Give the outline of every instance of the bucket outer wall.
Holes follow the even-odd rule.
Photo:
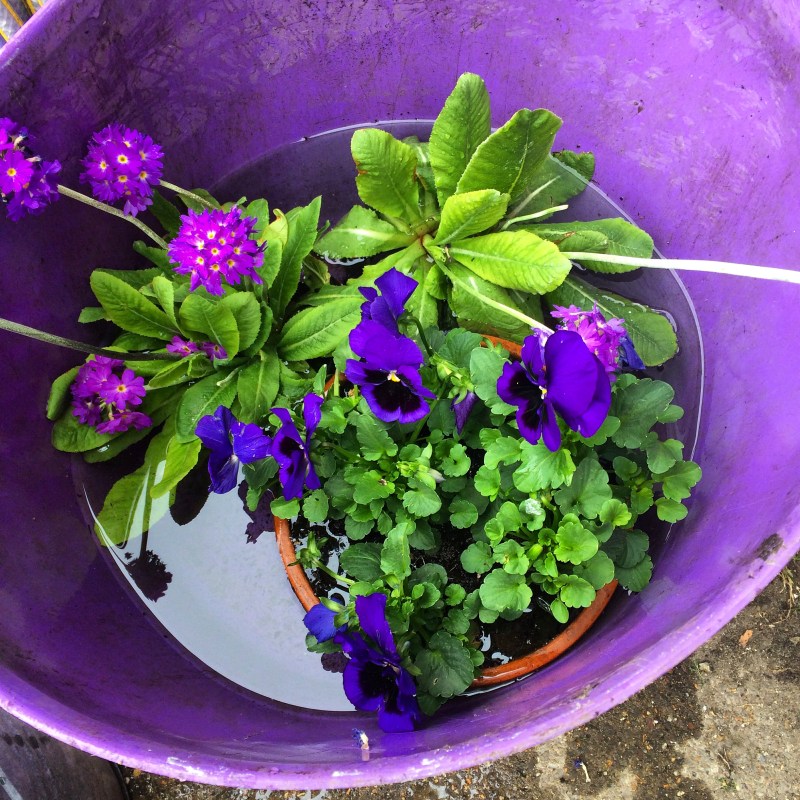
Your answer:
[[[42,155],[65,162],[64,183],[77,187],[77,164],[90,133],[116,119],[147,132],[166,148],[166,178],[184,186],[210,185],[276,146],[339,126],[381,120],[435,116],[461,71],[484,75],[492,96],[494,124],[502,124],[518,107],[549,107],[566,120],[556,146],[596,152],[598,184],[646,229],[666,256],[720,259],[794,268],[800,251],[797,78],[800,20],[796,5],[778,0],[672,0],[549,2],[482,0],[325,2],[142,0],[135,4],[80,0],[52,0],[0,53],[0,111],[34,130]],[[384,735],[368,716],[302,710],[250,695],[184,658],[132,603],[99,554],[81,521],[66,456],[53,454],[43,413],[50,380],[73,364],[70,353],[3,334],[0,446],[5,470],[0,491],[0,705],[57,738],[104,757],[176,778],[257,788],[340,787],[405,780],[472,765],[534,745],[588,720],[639,690],[700,646],[763,588],[798,549],[800,355],[796,343],[798,287],[692,274],[686,278],[706,345],[703,418],[697,455],[706,473],[687,518],[660,547],[653,584],[639,596],[617,598],[590,637],[533,679],[489,695],[452,704],[434,723],[414,734]],[[78,338],[77,310],[91,302],[87,278],[93,266],[135,266],[127,227],[62,200],[45,214],[14,225],[0,219],[0,315]],[[365,763],[351,737],[354,725],[368,731],[371,759]]]

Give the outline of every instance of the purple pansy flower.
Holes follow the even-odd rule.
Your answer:
[[[520,362],[506,363],[497,384],[497,392],[500,398],[507,403],[518,406],[516,417],[520,432],[525,439],[535,445],[541,437],[548,449],[555,452],[560,448],[561,436],[557,416],[561,416],[570,428],[585,436],[590,436],[597,432],[608,414],[611,400],[610,382],[603,365],[588,349],[578,333],[561,330],[544,339],[537,334],[527,337],[522,347]]]
[[[337,633],[345,631],[347,626],[336,627],[334,623],[335,612],[325,606],[320,602],[309,610],[305,615],[303,621],[309,632],[321,643],[333,639]]]
[[[125,367],[122,360],[97,355],[81,366],[70,388],[72,396],[73,414],[81,423],[95,427],[99,433],[111,434],[124,432],[132,428],[143,429],[152,425],[152,421],[146,414],[131,410],[129,406],[140,405],[145,394],[144,379]]]
[[[364,360],[360,361],[349,359],[346,364],[347,380],[361,388],[362,393],[375,416],[385,422],[411,423],[421,419],[430,411],[426,399],[433,399],[436,395],[423,385],[419,370],[424,358],[417,344],[410,338],[393,333],[374,320],[364,320],[352,331],[350,337],[350,347]]]
[[[588,348],[599,360],[613,383],[619,366],[619,353],[626,331],[624,320],[617,318],[606,320],[596,304],[591,311],[585,311],[573,305],[568,307],[554,306],[550,316],[563,321],[559,329],[573,331],[579,334]]]
[[[304,486],[311,490],[319,489],[321,485],[310,458],[310,450],[311,438],[321,418],[321,408],[323,398],[315,394],[309,394],[304,397],[303,414],[306,430],[305,439],[301,438],[288,410],[284,408],[273,408],[272,412],[280,419],[281,425],[273,438],[272,455],[279,464],[279,477],[284,498],[288,500],[302,497]]]
[[[401,659],[396,647],[391,630],[386,619],[386,596],[380,593],[367,596],[358,596],[355,600],[355,608],[361,628],[370,641],[357,632],[344,631],[336,632],[334,639],[349,658],[343,674],[344,689],[349,701],[360,711],[377,711],[379,727],[386,732],[405,732],[414,730],[421,720],[422,716],[416,697],[416,686],[410,673],[401,666]]]
[[[642,360],[636,350],[629,336],[627,334],[621,339],[620,346],[620,361],[622,365],[634,370],[642,370],[646,369],[646,365]]]
[[[125,200],[123,212],[133,216],[147,208],[152,202],[153,187],[159,184],[163,168],[163,154],[161,148],[149,136],[117,124],[112,124],[94,134],[89,144],[87,157],[82,162],[86,169],[81,176],[81,181],[90,184],[92,192],[96,198],[104,202],[113,203],[121,199]]]
[[[44,161],[26,146],[27,130],[7,118],[0,118],[0,199],[7,204],[7,216],[16,222],[26,214],[39,214],[49,204],[59,197],[56,175],[62,167],[58,161]]]
[[[394,268],[392,268],[374,281],[378,288],[368,287],[358,289],[367,301],[361,306],[362,320],[371,320],[377,322],[388,330],[397,333],[397,325],[398,319],[405,309],[405,304],[413,293],[418,285],[417,281]]]
[[[225,294],[221,280],[225,279],[229,284],[239,284],[243,277],[248,277],[256,283],[263,283],[257,271],[263,261],[263,249],[253,238],[256,222],[255,218],[242,217],[240,208],[234,206],[227,212],[220,209],[207,209],[200,212],[189,210],[188,214],[181,217],[182,224],[176,237],[169,243],[168,252],[176,273],[191,275],[190,290],[194,291],[202,284],[210,294],[220,295]]]
[[[208,467],[211,483],[211,490],[216,493],[226,493],[237,485],[238,479],[239,463],[245,464],[266,458],[270,455],[271,441],[261,428],[254,424],[246,424],[238,421],[227,406],[219,406],[213,415],[206,415],[197,422],[195,433],[210,452]]]

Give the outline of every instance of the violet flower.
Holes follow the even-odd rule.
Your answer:
[[[403,668],[385,612],[387,597],[379,593],[355,598],[355,608],[361,629],[370,641],[357,632],[341,631],[335,634],[334,639],[349,658],[343,674],[344,691],[349,700],[358,710],[377,712],[379,727],[386,732],[405,732],[415,730],[422,718],[416,695],[416,686],[410,673]]]
[[[378,323],[393,333],[397,333],[398,318],[404,312],[406,303],[418,285],[417,281],[394,268],[392,268],[375,280],[376,288],[370,287],[364,287],[359,290],[367,301],[361,306],[362,320],[371,320]]]
[[[8,118],[0,118],[0,199],[7,204],[7,216],[14,221],[18,221],[26,214],[37,214],[42,212],[47,205],[59,198],[56,175],[62,167],[58,161],[45,161],[31,151],[26,142],[28,135],[27,130]]]
[[[410,338],[393,333],[376,321],[364,320],[350,334],[350,347],[363,361],[349,359],[346,363],[346,376],[349,381],[359,387],[370,408],[377,418],[385,422],[413,423],[421,419],[430,411],[425,399],[433,399],[436,395],[423,385],[419,370],[424,360],[423,355],[417,344]]]
[[[279,477],[284,499],[289,500],[302,497],[304,486],[311,490],[319,489],[321,484],[310,459],[311,438],[320,421],[323,398],[315,394],[307,394],[303,402],[303,414],[306,430],[305,440],[302,438],[295,425],[288,410],[284,408],[273,408],[271,412],[279,418],[281,425],[273,438],[272,455],[279,464]]]
[[[520,432],[527,441],[536,444],[541,437],[548,448],[554,452],[560,448],[561,436],[557,416],[561,416],[570,428],[587,437],[597,432],[608,414],[611,400],[610,382],[603,365],[589,350],[578,333],[571,331],[557,331],[543,341],[537,334],[527,337],[523,344],[520,361],[506,363],[497,384],[497,392],[500,398],[507,403],[518,406],[516,417]]]
[[[336,634],[345,631],[347,626],[341,626],[337,628],[334,623],[335,612],[325,606],[321,603],[317,603],[305,615],[303,620],[304,624],[308,630],[317,640],[320,643],[333,639]]]
[[[182,338],[176,335],[166,347],[167,352],[178,354],[184,357],[188,357],[201,351],[199,347],[196,343],[191,341],[182,339]]]
[[[124,432],[132,428],[143,429],[152,425],[152,420],[144,413],[131,410],[130,406],[140,405],[145,395],[144,379],[125,367],[122,360],[97,355],[82,365],[70,388],[72,396],[73,415],[83,424],[95,427],[98,433],[111,434]]]
[[[216,359],[224,360],[228,357],[227,352],[223,346],[213,342],[205,342],[200,345],[199,348],[212,362]]]
[[[228,211],[217,209],[208,209],[198,212],[191,210],[180,219],[182,223],[177,235],[169,244],[168,253],[176,273],[191,275],[190,290],[194,290],[203,285],[210,294],[224,295],[222,283],[223,278],[230,284],[239,284],[244,276],[258,283],[263,283],[257,271],[263,261],[263,249],[253,238],[256,222],[255,218],[241,216],[241,211],[236,205]]]
[[[102,202],[113,203],[124,198],[123,212],[134,216],[148,207],[152,202],[153,187],[159,184],[163,168],[163,153],[160,147],[147,135],[115,123],[94,134],[89,144],[87,155],[82,162],[86,169],[81,176],[81,181],[90,184],[93,195]]]
[[[466,423],[477,400],[477,395],[472,391],[467,391],[463,398],[457,401],[454,399],[451,405],[451,409],[454,413],[457,433],[461,434]]]
[[[646,369],[646,364],[642,361],[630,338],[627,334],[621,338],[620,347],[620,361],[621,365],[633,370],[642,370]]]
[[[550,316],[563,320],[560,329],[573,331],[579,334],[590,351],[599,359],[611,381],[615,380],[619,365],[619,351],[626,334],[625,321],[617,317],[606,320],[596,304],[591,311],[585,311],[573,305],[568,307],[554,306]]]
[[[210,450],[208,469],[211,482],[211,491],[222,494],[228,492],[237,485],[238,479],[239,463],[247,464],[270,456],[271,441],[257,425],[242,423],[235,418],[229,408],[220,405],[212,415],[207,415],[201,418],[196,425],[195,432],[205,447]]]

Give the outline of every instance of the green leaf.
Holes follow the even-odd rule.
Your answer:
[[[585,529],[575,514],[566,514],[559,525],[556,535],[557,545],[552,552],[559,561],[577,565],[589,560],[598,552],[599,544],[597,539],[591,531]]]
[[[599,511],[599,518],[602,523],[609,523],[615,527],[623,527],[629,523],[631,519],[631,515],[630,511],[624,503],[617,499],[605,500]]]
[[[525,229],[557,244],[560,250],[568,252],[593,252],[633,257],[650,258],[653,253],[653,240],[646,232],[622,218],[594,220],[589,222],[549,223],[526,225]],[[629,272],[638,268],[634,266],[581,259],[579,263],[594,271],[604,273],[620,273]]]
[[[682,459],[683,445],[680,441],[673,439],[669,439],[664,441],[657,441],[646,447],[647,464],[652,473],[662,473],[667,471],[678,461]]]
[[[277,396],[279,388],[280,368],[278,357],[274,350],[268,350],[259,352],[259,358],[241,370],[238,374],[236,389],[240,407],[239,420],[245,423],[259,423],[266,417]]]
[[[479,398],[484,401],[493,413],[502,414],[509,414],[516,411],[516,407],[508,404],[501,400],[497,394],[497,382],[507,360],[494,350],[488,348],[476,348],[473,352],[470,359],[470,377],[475,387],[475,391]]]
[[[179,328],[175,312],[175,296],[174,285],[172,281],[163,276],[159,275],[154,277],[151,285],[156,298],[175,329]]]
[[[554,498],[563,514],[575,510],[587,519],[593,519],[597,517],[603,504],[612,497],[608,474],[594,457],[588,456],[580,462],[572,477],[570,485],[560,489],[555,493]]]
[[[571,270],[570,261],[560,253],[555,245],[525,231],[504,231],[453,242],[446,247],[451,257],[474,272],[480,277],[501,287],[539,294],[552,291],[562,283]]]
[[[611,582],[615,576],[615,566],[613,562],[610,558],[604,551],[600,550],[589,560],[575,567],[574,574],[589,582],[596,590],[601,588]]]
[[[560,599],[554,599],[550,605],[550,610],[554,618],[560,623],[565,624],[569,621],[569,611],[565,604]]]
[[[261,308],[254,294],[242,291],[225,296],[220,300],[219,305],[227,308],[233,315],[239,335],[238,350],[243,351],[255,341],[261,327],[262,319]]]
[[[482,574],[489,571],[493,565],[495,560],[493,552],[490,546],[485,542],[477,542],[470,545],[461,553],[460,560],[462,566],[465,571],[469,573]]]
[[[71,400],[71,395],[70,388],[78,373],[80,367],[74,367],[56,378],[53,383],[48,397],[46,415],[48,420],[54,421],[60,417],[68,407]]]
[[[370,415],[359,415],[355,419],[357,437],[360,447],[360,454],[366,461],[376,461],[386,456],[391,457],[397,455],[398,447],[391,437],[375,418]]]
[[[287,307],[299,285],[303,259],[310,253],[316,239],[320,209],[321,197],[316,197],[309,205],[292,210],[287,216],[288,224],[288,233],[286,242],[282,249],[280,269],[271,285],[269,293],[269,302],[276,320],[282,320]]]
[[[559,205],[584,191],[594,172],[594,158],[591,153],[576,154],[569,151],[560,151],[545,158],[533,172],[524,191],[509,211],[509,217],[515,217],[545,211]]]
[[[364,301],[363,296],[345,297],[314,307],[307,308],[288,319],[283,329],[279,343],[279,352],[284,359],[292,361],[303,360],[330,355],[349,334],[360,318],[360,308]]]
[[[169,508],[169,496],[163,496],[154,501],[150,496],[150,488],[154,485],[161,462],[164,460],[169,443],[173,440],[173,428],[168,423],[161,432],[152,439],[147,449],[143,465],[133,472],[117,481],[106,496],[103,507],[97,518],[95,529],[102,543],[119,545],[142,534],[166,514]]]
[[[410,550],[405,525],[401,524],[387,534],[381,550],[380,566],[383,573],[393,575],[401,581],[411,574],[410,561]]]
[[[295,498],[287,501],[284,497],[279,497],[272,500],[270,505],[270,509],[273,515],[281,519],[290,520],[299,516],[300,510],[300,501]]]
[[[459,608],[452,608],[442,622],[443,628],[448,632],[456,636],[464,636],[468,631],[470,626],[470,622],[469,618],[463,610]]]
[[[91,275],[90,282],[92,290],[106,312],[110,320],[123,329],[131,332],[164,340],[171,340],[178,332],[168,316],[147,299],[138,291],[124,281],[106,272],[96,270]]]
[[[435,193],[435,180],[433,170],[430,162],[429,145],[427,142],[420,142],[416,136],[405,137],[402,141],[414,150],[417,159],[416,172],[417,177],[424,189],[431,193]]]
[[[355,502],[363,505],[367,505],[377,499],[385,499],[392,495],[394,491],[394,484],[383,477],[380,473],[375,470],[368,470],[362,473],[353,491],[353,498]]]
[[[53,425],[51,439],[53,446],[58,450],[72,453],[85,452],[103,446],[113,439],[112,435],[97,433],[94,427],[82,424],[72,415],[72,409],[68,407],[63,414]]]
[[[164,469],[158,481],[150,490],[150,497],[154,500],[170,493],[177,485],[191,470],[197,463],[202,445],[199,439],[184,443],[177,442],[174,438],[170,438],[166,449]]]
[[[471,465],[471,461],[467,453],[466,447],[462,444],[458,443],[453,443],[448,449],[446,457],[441,460],[440,465],[442,472],[446,475],[452,477],[460,477],[468,474]]]
[[[571,275],[556,289],[549,294],[547,300],[551,305],[574,306],[590,310],[595,303],[606,318],[618,317],[624,319],[626,328],[637,352],[646,366],[659,366],[677,353],[677,340],[675,332],[667,318],[639,303],[634,303],[608,291],[598,289]]]
[[[108,317],[105,311],[102,307],[84,307],[80,312],[78,319],[78,322],[85,324],[100,321],[108,320]]]
[[[665,497],[674,501],[678,501],[688,498],[691,493],[691,489],[701,478],[702,472],[699,466],[691,461],[679,461],[664,474],[656,476],[656,480],[662,481],[662,491]]]
[[[499,471],[495,469],[491,469],[484,464],[478,470],[474,478],[474,488],[482,495],[491,499],[495,498],[499,492],[501,480]]]
[[[381,565],[381,553],[382,545],[377,543],[357,543],[349,545],[339,556],[339,563],[343,570],[354,579],[361,581],[372,582],[383,577],[383,571]]]
[[[356,186],[360,197],[365,204],[388,216],[401,219],[408,224],[420,220],[419,187],[415,175],[417,160],[414,150],[396,139],[387,132],[374,128],[366,128],[354,131],[351,143],[351,153],[358,171]]]
[[[148,209],[156,218],[162,226],[165,232],[171,235],[175,235],[178,231],[180,227],[180,211],[175,205],[165,199],[163,195],[155,189],[152,194],[152,203]]]
[[[302,506],[303,515],[308,522],[313,523],[322,523],[326,521],[328,517],[329,507],[328,497],[322,489],[318,489],[313,491],[304,498]]]
[[[447,199],[441,213],[441,218],[434,242],[440,245],[459,239],[464,239],[495,225],[505,214],[509,199],[507,195],[492,189],[486,189],[454,195]]]
[[[512,203],[524,195],[536,170],[549,154],[556,134],[561,125],[561,119],[547,110],[541,109],[534,110],[522,109],[514,114],[510,120],[481,143],[475,151],[457,185],[456,192],[461,193],[482,189],[495,189],[511,196]]]
[[[313,250],[328,258],[347,258],[370,257],[380,253],[404,247],[410,244],[415,238],[413,234],[398,231],[393,225],[378,217],[372,210],[359,206],[354,206],[341,221],[318,241]]]
[[[345,517],[345,532],[348,538],[352,540],[358,540],[362,539],[370,533],[374,526],[374,520],[372,520],[361,522],[354,520],[350,517]]]
[[[419,689],[436,697],[449,698],[460,694],[468,688],[474,678],[475,670],[468,650],[459,638],[444,630],[439,630],[430,639],[426,648],[418,653],[415,660],[415,666],[420,672],[417,681]]]
[[[416,517],[427,517],[433,515],[441,508],[442,502],[435,490],[425,485],[421,485],[418,489],[406,491],[403,497],[403,506],[412,514]]]
[[[522,442],[516,438],[505,436],[501,436],[494,440],[486,449],[484,460],[484,464],[490,469],[496,469],[501,464],[509,465],[520,460]]]
[[[452,583],[447,586],[445,592],[445,600],[448,606],[459,606],[464,601],[466,594],[464,587],[456,583]]]
[[[688,513],[688,509],[680,502],[664,497],[655,500],[657,515],[661,520],[672,523],[678,522],[686,517]]]
[[[485,577],[479,591],[481,602],[485,608],[499,612],[510,611],[524,611],[530,604],[532,597],[532,590],[526,583],[523,575],[510,574],[498,567]]]
[[[195,437],[195,430],[197,423],[201,417],[213,414],[220,405],[230,406],[236,394],[236,384],[231,381],[224,382],[222,386],[218,385],[221,375],[213,374],[201,380],[187,389],[180,401],[176,414],[176,437],[179,442],[184,443],[192,441]]]
[[[645,437],[656,422],[658,417],[671,402],[675,392],[669,384],[644,378],[617,388],[612,398],[611,413],[620,419],[620,427],[612,437],[613,442],[621,447],[636,449],[642,446]]]
[[[681,419],[684,415],[684,410],[680,406],[674,405],[670,405],[658,417],[658,421],[665,424],[675,422]]]
[[[272,331],[273,315],[272,309],[262,301],[259,305],[260,309],[260,323],[258,332],[255,339],[251,345],[238,354],[246,358],[252,358],[264,347]]]
[[[179,312],[180,319],[182,326],[199,334],[205,334],[214,342],[224,348],[229,359],[233,359],[239,350],[239,332],[234,314],[228,307],[219,302],[213,302],[197,294],[190,294],[181,305]]]
[[[189,358],[184,358],[179,361],[171,363],[167,363],[162,369],[147,382],[147,390],[172,387],[193,380],[189,374],[190,358],[197,358],[197,356],[192,356]],[[208,371],[211,371],[211,367],[206,356],[202,355],[199,357],[208,364]]]
[[[576,608],[584,608],[589,606],[595,598],[596,592],[591,583],[583,578],[576,575],[564,576],[562,585],[559,591],[559,596],[562,601],[567,607]]]
[[[530,332],[530,326],[519,319],[514,313],[530,316],[541,316],[540,307],[532,314],[529,310],[523,309],[510,291],[479,277],[469,269],[456,262],[451,262],[447,268],[450,275],[451,285],[448,292],[448,303],[452,312],[456,315],[460,327],[479,333],[493,335],[520,343]],[[503,311],[489,302],[506,307],[510,312]]]
[[[643,560],[633,567],[627,568],[616,567],[616,576],[621,586],[628,591],[638,592],[643,590],[649,584],[652,574],[653,568],[653,564],[650,556],[645,556]]]
[[[524,441],[521,445],[520,459],[523,463],[514,472],[512,478],[515,487],[520,491],[527,494],[550,488],[554,489],[563,485],[570,486],[576,468],[570,451],[565,448],[552,452],[541,442],[534,445]]]
[[[467,529],[476,523],[479,515],[476,507],[472,503],[465,499],[456,497],[451,503],[449,507],[450,517],[450,521],[453,526],[458,529]]]
[[[459,78],[453,91],[447,99],[433,126],[430,137],[429,151],[431,164],[434,172],[439,203],[443,206],[453,193],[470,160],[478,147],[491,133],[490,100],[483,79],[474,74],[464,73]]]
[[[278,239],[269,242],[264,252],[264,257],[261,266],[257,268],[257,273],[263,282],[261,285],[256,285],[256,291],[262,293],[266,290],[269,290],[279,273],[282,259],[283,247],[283,242]]]
[[[638,530],[627,531],[617,530],[603,546],[603,549],[617,567],[628,569],[633,567],[645,558],[649,545],[648,535]]]
[[[517,541],[509,540],[497,545],[494,549],[495,559],[507,573],[514,574],[525,575],[528,571],[530,564],[529,560],[522,546]]]

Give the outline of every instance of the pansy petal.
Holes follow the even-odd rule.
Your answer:
[[[359,595],[355,601],[355,608],[360,625],[366,635],[372,639],[389,658],[399,660],[392,633],[386,618],[386,610],[387,596],[381,593],[369,595]]]
[[[471,412],[477,400],[477,396],[473,391],[468,391],[466,395],[460,401],[451,403],[451,409],[454,413],[457,433],[461,434],[465,425],[469,418]]]
[[[550,451],[555,452],[559,450],[561,442],[561,434],[556,414],[549,403],[544,403],[541,412],[541,424],[542,438],[546,446]]]
[[[324,642],[334,638],[338,630],[334,624],[335,612],[320,603],[318,603],[309,610],[305,615],[303,621],[309,632],[316,638],[318,642]]]
[[[540,401],[538,404],[528,403],[521,405],[517,411],[516,418],[520,433],[526,441],[532,444],[536,444],[541,437],[542,423],[541,415],[543,405]]]
[[[521,360],[533,377],[538,378],[542,377],[544,361],[543,348],[543,340],[549,340],[549,334],[536,331],[525,339],[522,346],[520,356]]]
[[[305,484],[306,488],[312,491],[321,488],[321,483],[313,464],[309,460],[308,465],[308,472],[305,479]]]
[[[208,464],[208,469],[211,482],[211,490],[215,493],[221,494],[226,493],[236,487],[238,480],[238,473],[239,465],[237,459],[230,457],[221,457],[212,451]]]
[[[321,407],[323,403],[323,397],[309,392],[304,398],[303,405],[303,415],[306,428],[306,444],[307,448],[313,434],[321,419]]]
[[[227,458],[231,454],[232,450],[229,433],[229,421],[232,416],[227,408],[221,406],[211,415],[207,415],[201,418],[196,425],[195,432],[206,448],[219,455],[223,455]]]
[[[603,424],[609,412],[611,401],[611,394],[610,379],[602,364],[598,361],[596,365],[597,373],[597,380],[594,395],[588,408],[577,417],[569,417],[565,415],[564,419],[570,428],[586,437],[593,436]]]
[[[541,391],[538,385],[532,382],[523,365],[518,362],[509,362],[504,365],[503,370],[497,382],[497,393],[501,400],[512,405],[522,405],[541,398]]]
[[[271,409],[272,413],[281,421],[282,426],[279,433],[289,437],[301,445],[303,444],[302,440],[289,411],[285,408],[276,407]]]
[[[578,333],[568,331],[559,331],[550,336],[545,347],[545,354],[547,373],[547,399],[562,416],[576,417],[587,409],[593,398],[597,379],[597,359],[588,349]]]
[[[352,659],[346,665],[343,675],[343,688],[348,699],[357,710],[376,712],[384,705],[384,694],[387,688],[386,667],[371,662]]]
[[[394,268],[392,268],[374,281],[382,296],[371,303],[370,315],[373,320],[390,329],[396,329],[397,320],[403,312],[406,303],[418,285],[417,281]]]
[[[232,442],[233,452],[239,459],[244,464],[263,459],[270,455],[271,445],[271,440],[260,427],[254,424],[245,424],[235,420],[231,425]]]
[[[281,462],[279,459],[279,477],[283,495],[286,500],[297,499],[302,498],[305,481],[305,459],[302,450],[296,450],[287,458]]]
[[[631,369],[636,370],[644,370],[646,366],[638,354],[634,346],[632,341],[628,335],[624,335],[620,342],[622,363]]]
[[[371,364],[387,371],[395,369],[402,365],[420,366],[425,359],[419,347],[412,339],[392,332],[378,323],[371,320],[365,320],[355,327],[350,335],[349,341],[352,351]]]

